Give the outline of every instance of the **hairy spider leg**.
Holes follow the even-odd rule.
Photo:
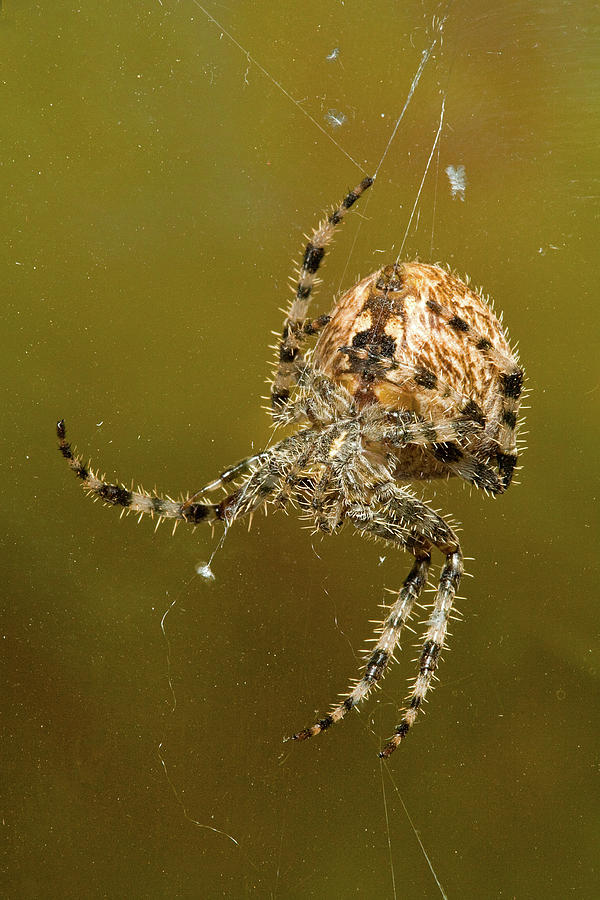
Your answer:
[[[444,646],[448,622],[454,599],[463,571],[463,559],[459,548],[447,554],[446,561],[442,570],[434,607],[429,618],[419,661],[419,671],[407,700],[407,706],[400,724],[395,728],[395,733],[379,754],[381,758],[388,758],[403,740],[414,723],[435,675],[440,654]]]
[[[424,445],[437,461],[448,467],[449,471],[480,488],[494,494],[504,493],[508,486],[503,478],[487,464],[473,456],[463,442],[473,437],[477,432],[481,433],[486,424],[486,419],[480,407],[473,399],[464,397],[433,372],[421,366],[410,366],[367,350],[345,347],[340,350],[351,358],[364,359],[379,366],[385,374],[388,385],[404,389],[409,383],[419,392],[434,394],[450,402],[449,414],[457,412],[459,416],[434,423],[426,420],[418,421],[422,431],[421,438],[416,431],[410,440],[405,439],[402,426],[398,432],[391,428],[384,437],[392,444],[417,443]]]
[[[56,428],[60,451],[71,469],[80,480],[85,491],[96,496],[108,504],[121,507],[126,510],[163,518],[172,518],[196,524],[202,521],[213,522],[223,519],[224,502],[217,504],[194,503],[184,507],[183,503],[171,499],[146,492],[142,489],[136,491],[130,490],[123,485],[110,483],[101,478],[90,468],[84,465],[82,457],[74,452],[70,444],[66,439],[66,428],[64,420],[59,420]]]
[[[299,501],[298,492],[300,488],[312,488],[314,483],[313,480],[306,476],[304,471],[314,454],[315,448],[311,442],[293,461],[286,476],[282,480],[280,488],[278,492],[274,494],[273,501],[275,505],[281,508],[285,508],[290,501]],[[304,501],[301,506],[305,506]]]
[[[461,417],[437,422],[419,421],[415,423],[399,425],[384,431],[383,438],[389,445],[401,448],[409,443],[422,445],[437,461],[442,463],[453,473],[479,488],[493,494],[504,493],[506,487],[495,471],[489,466],[477,459],[465,446],[482,427],[476,421]]]
[[[352,689],[328,715],[312,726],[294,734],[291,739],[301,741],[315,736],[343,718],[350,709],[357,705],[382,678],[399,642],[402,628],[408,620],[414,603],[418,598],[425,584],[430,561],[430,549],[433,544],[446,555],[446,563],[442,571],[434,608],[429,620],[420,660],[419,675],[409,698],[411,704],[397,729],[394,737],[383,750],[388,757],[402,739],[412,724],[430,686],[444,642],[447,620],[462,571],[462,557],[457,537],[445,520],[407,492],[390,481],[374,487],[374,499],[384,505],[377,509],[371,505],[357,504],[347,510],[347,515],[359,532],[365,536],[374,536],[394,545],[406,548],[415,555],[415,564],[407,578],[396,602],[383,622],[379,640],[367,659],[363,675]]]
[[[409,443],[420,444],[451,472],[479,488],[493,494],[503,493],[507,488],[493,468],[477,459],[465,446],[481,428],[478,423],[461,417],[434,423],[423,420],[413,425],[401,425],[384,431],[384,440],[392,446],[402,447]]]
[[[320,733],[339,721],[351,710],[367,697],[371,690],[382,678],[388,663],[400,641],[402,630],[409,620],[415,603],[419,598],[426,583],[431,558],[429,553],[424,550],[415,551],[416,558],[413,566],[379,630],[379,638],[375,647],[369,654],[366,660],[363,675],[352,685],[349,693],[342,696],[340,702],[334,706],[330,713],[314,725],[294,734],[289,740],[303,741]]]
[[[233,492],[215,504],[180,502],[139,489],[138,491],[130,490],[121,484],[112,484],[97,476],[95,472],[83,463],[82,457],[74,452],[66,439],[66,428],[64,420],[57,422],[57,434],[60,452],[87,492],[96,496],[108,504],[121,507],[126,510],[158,517],[185,521],[191,524],[222,522],[230,523],[250,513],[267,500],[277,488],[298,454],[311,439],[310,429],[303,431],[284,439],[262,455],[267,459]]]
[[[336,423],[332,428],[329,441],[321,456],[323,467],[321,475],[314,485],[310,506],[317,530],[326,533],[333,533],[342,525],[349,496],[348,492],[343,489],[342,481],[344,472],[351,470],[352,458],[356,456],[360,440],[357,419],[352,419]]]
[[[356,415],[356,405],[349,392],[327,375],[306,364],[299,382],[299,394],[280,409],[273,412],[273,419],[276,426],[303,423],[307,422],[319,425],[330,424],[344,418]]]
[[[304,389],[302,402],[289,403],[279,411],[274,413],[273,417],[275,425],[285,425],[302,421],[324,423],[323,412],[327,410],[332,422],[331,409],[338,415],[347,415],[354,403],[348,393],[325,375],[314,373],[310,366],[306,365],[302,374],[302,382],[306,384],[310,382],[310,390]],[[184,506],[205,495],[227,485],[251,471],[267,459],[270,451],[266,450],[243,459],[220,474],[217,478],[203,486],[185,501]],[[315,334],[330,320],[330,316],[323,316],[312,322],[305,323],[304,330],[306,334]]]
[[[227,502],[231,509],[230,521],[243,517],[253,512],[262,505],[273,500],[273,496],[281,492],[282,484],[293,469],[296,461],[315,440],[315,435],[312,429],[305,429],[281,441],[267,451],[268,459],[254,472],[223,502]]]
[[[305,449],[298,454],[290,466],[286,476],[282,481],[281,489],[274,497],[274,503],[283,507],[291,500],[296,502],[304,509],[309,510],[314,518],[316,506],[314,494],[319,491],[319,484],[327,474],[327,465],[330,461],[331,449],[345,429],[345,424],[336,420],[328,424],[323,425],[319,424],[302,432],[310,436]],[[315,468],[322,467],[323,471],[320,477],[316,476]]]
[[[478,404],[464,397],[427,370],[394,363],[388,358],[371,356],[389,369],[393,367],[393,374],[404,388],[410,379],[420,389],[438,392],[441,397],[449,399],[460,415],[434,423],[424,420],[417,420],[413,414],[383,410],[379,405],[370,406],[358,414],[353,399],[346,389],[322,373],[311,372],[299,397],[292,401],[277,414],[278,424],[306,421],[315,422],[334,421],[355,415],[364,427],[363,436],[374,441],[387,441],[391,446],[400,447],[411,443],[422,445],[454,473],[490,493],[502,493],[506,488],[494,470],[470,454],[464,443],[482,433],[485,419]],[[349,355],[364,355],[367,351],[342,348]],[[399,421],[399,425],[391,425],[395,418]]]
[[[227,485],[253,470],[254,466],[264,461],[267,455],[266,451],[245,458],[221,473],[217,478],[203,486],[203,487],[187,498],[183,505],[184,507],[189,505],[196,499]]]
[[[279,349],[279,358],[271,389],[271,404],[274,411],[289,401],[291,388],[296,382],[302,367],[303,357],[302,349],[307,335],[314,334],[320,329],[318,323],[326,320],[316,320],[306,329],[305,322],[318,270],[325,254],[326,246],[331,242],[336,227],[342,222],[347,211],[373,183],[373,177],[366,177],[355,188],[348,193],[342,202],[313,232],[306,246],[295,291],[295,295],[284,323]]]
[[[410,550],[412,541],[431,543],[447,557],[442,569],[435,600],[427,625],[419,660],[419,672],[407,700],[408,705],[394,735],[379,754],[385,759],[396,749],[414,723],[428,691],[431,687],[441,652],[444,646],[449,616],[463,571],[463,559],[458,538],[446,521],[423,504],[390,482],[379,489],[379,499],[385,502],[385,508],[372,516],[368,515],[369,527],[364,524],[357,526],[362,530],[388,540],[387,534],[393,533],[399,524],[404,529],[410,529],[412,535],[406,545]],[[382,662],[387,666],[388,658]]]

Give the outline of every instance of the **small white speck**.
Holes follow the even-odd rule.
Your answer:
[[[449,180],[453,199],[458,197],[463,203],[465,199],[465,193],[467,182],[465,168],[463,164],[456,167],[449,165],[445,170]]]
[[[346,116],[341,111],[337,111],[333,109],[330,109],[325,116],[325,120],[334,127],[339,127],[343,125],[346,120]]]
[[[207,581],[215,581],[215,576],[213,572],[208,563],[198,563],[195,568],[196,573]]]
[[[336,47],[326,56],[326,60],[330,61],[334,61],[338,58],[340,50],[340,47]]]

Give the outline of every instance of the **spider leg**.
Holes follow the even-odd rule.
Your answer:
[[[325,425],[321,423],[306,431],[311,435],[304,450],[298,455],[282,482],[281,490],[274,497],[275,504],[284,505],[292,498],[313,518],[319,531],[331,533],[341,525],[344,517],[341,481],[344,467],[356,452],[357,432],[356,419],[348,417]]]
[[[312,438],[309,428],[287,438],[255,458],[263,457],[261,465],[235,490],[216,504],[186,501],[180,502],[140,490],[133,491],[120,484],[112,484],[97,476],[94,471],[84,464],[81,456],[75,454],[66,439],[66,430],[64,419],[57,422],[57,434],[60,452],[87,492],[98,497],[106,503],[142,514],[185,521],[192,524],[220,521],[230,523],[250,513],[267,501],[280,484],[281,479],[293,464],[297,456]]]
[[[328,425],[353,415],[355,411],[355,405],[353,399],[346,389],[328,376],[315,370],[310,365],[305,365],[299,382],[300,390],[299,395],[280,409],[273,412],[274,425],[280,426],[308,422],[313,424]]]
[[[387,383],[403,390],[409,387],[416,391],[434,394],[449,402],[449,418],[434,423],[424,420],[411,424],[401,423],[399,427],[386,432],[391,444],[399,447],[409,443],[420,444],[451,472],[478,487],[495,494],[504,492],[509,487],[496,453],[499,474],[492,467],[474,456],[464,444],[474,437],[482,438],[486,424],[486,419],[479,405],[473,400],[461,394],[431,371],[419,366],[411,366],[386,357],[375,354],[368,350],[345,347],[340,350],[353,358],[367,361],[385,373]]]
[[[375,647],[366,660],[363,674],[351,689],[331,711],[328,715],[312,726],[294,734],[291,739],[301,741],[315,736],[340,720],[369,694],[372,688],[380,681],[384,674],[389,661],[394,656],[394,652],[399,643],[402,630],[410,618],[413,606],[418,599],[426,583],[431,555],[426,549],[415,550],[415,563],[404,583],[380,628],[380,634]]]
[[[448,553],[442,571],[433,610],[429,618],[419,661],[419,672],[407,699],[407,704],[401,722],[395,729],[395,733],[379,754],[381,758],[388,758],[403,740],[415,721],[428,690],[432,685],[440,654],[444,646],[447,625],[454,598],[463,572],[463,558],[459,548],[452,552]]]
[[[307,336],[315,334],[330,320],[327,316],[306,325],[306,320],[310,299],[315,283],[317,273],[325,253],[326,247],[332,240],[335,229],[342,221],[347,211],[373,183],[373,178],[365,177],[359,185],[347,194],[342,202],[313,232],[306,246],[299,274],[294,297],[285,320],[279,347],[278,365],[274,377],[271,390],[271,403],[274,410],[288,403],[291,388],[297,381],[298,373],[301,368],[303,359],[302,349]]]
[[[273,496],[273,503],[277,506],[283,508],[293,499],[299,500],[298,491],[302,485],[307,486],[313,482],[304,474],[304,470],[309,463],[315,449],[309,445],[305,450],[297,455],[284,478],[282,478],[279,489]]]
[[[394,735],[379,754],[384,758],[388,758],[404,738],[415,721],[418,713],[432,684],[440,655],[444,645],[448,620],[463,571],[463,557],[457,537],[445,520],[427,506],[391,484],[380,486],[377,498],[386,505],[379,516],[371,517],[371,532],[383,537],[400,523],[403,529],[411,529],[414,538],[430,541],[445,555],[446,559],[442,570],[432,611],[429,617],[419,660],[419,671],[407,700],[408,705]]]
[[[333,533],[340,527],[343,521],[342,502],[340,493],[336,489],[336,478],[331,466],[326,465],[321,476],[315,483],[312,489],[312,495],[310,503],[311,514],[315,521],[317,530],[323,533]]]
[[[264,461],[268,454],[268,450],[245,458],[223,472],[215,479],[204,486],[185,500],[184,507],[190,504],[199,497],[203,497],[207,493],[212,492],[234,481],[253,470],[254,466]]]
[[[447,619],[462,570],[462,557],[458,540],[449,525],[434,511],[389,480],[385,480],[372,486],[373,504],[355,503],[347,509],[347,515],[359,532],[408,549],[415,557],[415,563],[383,625],[376,647],[368,656],[362,676],[352,689],[328,715],[312,726],[294,734],[291,739],[301,741],[315,736],[343,718],[348,711],[356,706],[382,678],[399,641],[402,628],[406,623],[426,581],[432,544],[446,554],[446,560],[421,656],[420,674],[411,693],[411,706],[407,711],[391,743],[396,742],[386,755],[390,754],[406,733],[411,725],[430,685],[444,641]]]
[[[196,524],[202,521],[213,522],[223,518],[221,504],[194,503],[187,505],[169,498],[151,494],[141,490],[135,491],[127,489],[124,485],[108,483],[82,462],[82,457],[74,453],[66,438],[66,429],[64,419],[57,422],[57,434],[60,452],[73,472],[81,481],[84,490],[111,505],[118,506],[128,510],[162,518],[173,518]]]
[[[476,458],[468,449],[468,441],[482,431],[481,424],[464,416],[455,419],[443,420],[436,422],[419,421],[400,424],[384,431],[384,439],[389,445],[400,448],[410,444],[422,445],[440,462],[447,466],[450,471],[479,488],[494,494],[503,493],[506,489],[504,482],[492,468]]]

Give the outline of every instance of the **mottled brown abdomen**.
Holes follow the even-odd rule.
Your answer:
[[[489,445],[498,435],[498,384],[500,376],[498,360],[511,359],[511,351],[498,320],[485,300],[461,280],[437,266],[413,262],[391,265],[368,276],[344,294],[337,303],[330,322],[322,332],[314,352],[314,366],[348,389],[360,407],[370,403],[379,403],[392,410],[408,410],[427,421],[456,417],[456,395],[477,405],[486,419],[484,456],[489,456]],[[413,446],[401,452],[408,478],[426,478],[449,474],[428,454]],[[428,389],[427,378],[438,386],[437,390]],[[421,372],[421,384],[416,383],[414,372]]]

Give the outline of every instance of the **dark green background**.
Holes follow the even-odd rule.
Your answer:
[[[459,520],[470,572],[438,690],[407,742],[384,768],[375,753],[393,727],[414,654],[410,639],[377,697],[321,739],[299,747],[280,740],[324,711],[353,674],[385,588],[399,585],[410,563],[407,556],[363,542],[349,531],[323,542],[280,513],[233,529],[215,558],[213,585],[193,575],[219,541],[206,530],[154,530],[87,501],[55,450],[54,421],[64,415],[73,440],[108,474],[175,494],[193,489],[270,437],[268,418],[261,409],[271,330],[279,328],[287,276],[307,230],[362,174],[189,0],[56,4],[5,0],[0,18],[0,47],[4,407],[2,421],[4,772],[2,819],[7,897],[394,897],[412,898],[441,896],[401,804],[403,799],[449,898],[594,898],[598,896],[598,711],[597,424],[598,420],[597,43],[592,2],[453,3],[441,52],[432,57],[366,206],[352,215],[329,260],[316,308],[326,312],[337,289],[396,257],[439,122],[440,88],[447,98],[437,177],[435,157],[403,256],[447,262],[491,293],[521,351],[531,390],[522,483],[494,502],[458,484],[425,486],[424,495]],[[368,172],[378,163],[430,35],[435,5],[425,3],[212,3],[209,11]],[[469,181],[465,201],[452,200],[444,168],[464,163]],[[172,713],[161,614],[176,599],[166,622],[177,707]],[[348,117],[334,132],[324,119],[330,108]],[[240,843],[195,826],[190,819],[227,831]],[[169,777],[190,818],[186,818],[157,755],[160,742]]]

